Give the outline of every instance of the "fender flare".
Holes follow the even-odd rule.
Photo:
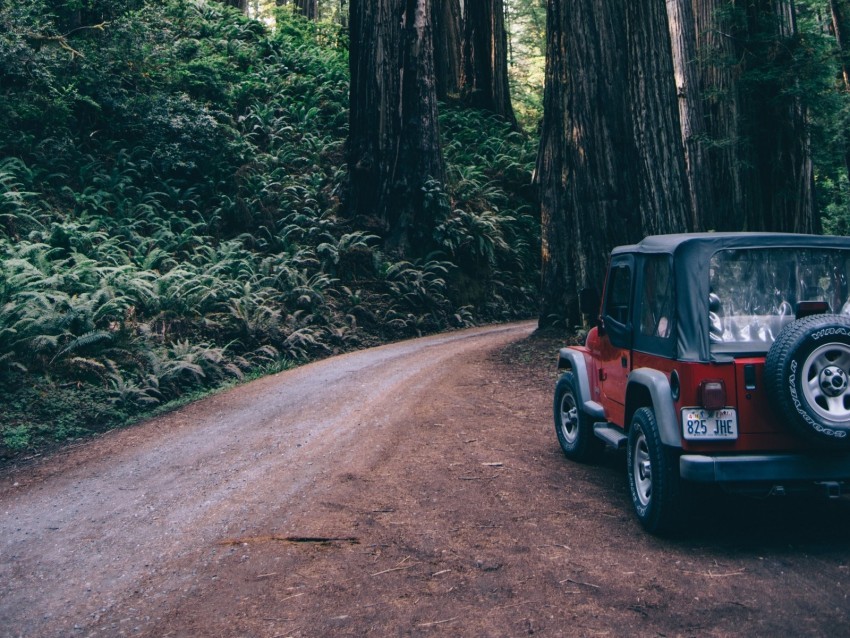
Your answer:
[[[570,348],[561,348],[559,352],[558,371],[571,371],[577,383],[583,410],[593,421],[601,421],[605,420],[604,410],[600,404],[592,400],[586,362],[584,353],[578,350]]]
[[[678,448],[682,448],[681,434],[668,378],[660,371],[649,368],[638,368],[631,372],[628,379],[626,410],[627,423],[630,423],[634,413],[639,407],[653,407],[662,443],[667,446]],[[651,400],[651,406],[636,403],[635,391],[637,387],[643,388],[648,394]]]

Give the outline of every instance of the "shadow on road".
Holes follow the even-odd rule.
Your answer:
[[[792,548],[800,552],[821,553],[850,550],[850,495],[829,499],[820,491],[790,494],[785,496],[767,495],[768,489],[748,495],[728,492],[716,487],[697,486],[692,495],[693,508],[686,530],[678,538],[668,540],[683,549],[698,548],[703,551],[715,549],[722,552],[732,549],[739,551],[782,551]],[[608,491],[611,503],[619,502],[631,514],[625,466],[625,452],[608,452],[589,472],[588,478]]]
[[[700,496],[696,515],[692,519],[689,541],[724,549],[732,547],[737,549],[780,550],[792,547],[798,551],[817,553],[850,549],[850,536],[846,533],[850,525],[850,498],[827,499],[820,495],[805,495],[756,497],[725,493],[719,490],[705,490]]]

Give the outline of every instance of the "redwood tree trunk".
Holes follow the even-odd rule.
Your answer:
[[[711,219],[715,210],[707,137],[708,133],[704,114],[697,53],[697,32],[692,0],[666,0],[668,21],[677,94],[688,187],[692,210],[691,224],[695,230],[703,230],[705,222]]]
[[[318,20],[318,0],[275,0],[276,6],[282,6],[293,5],[301,15],[309,19],[314,20]]]
[[[718,230],[813,232],[819,229],[814,201],[813,172],[806,111],[793,85],[795,81],[786,71],[797,46],[794,5],[791,0],[750,0],[744,4],[728,0],[697,0],[694,4],[706,133],[712,147],[708,154],[708,170],[712,186],[712,216],[703,205],[703,227]]]
[[[503,0],[467,0],[464,4],[464,27],[462,91],[468,103],[475,107],[490,110],[503,117],[517,131],[518,126],[511,102],[507,68],[507,35],[505,29]]]
[[[707,171],[712,185],[710,207],[697,202],[696,207],[702,214],[699,226],[707,230],[728,231],[741,229],[746,199],[740,173],[743,161],[739,154],[741,146],[739,135],[741,124],[739,85],[741,69],[738,49],[732,36],[733,25],[724,12],[728,7],[728,0],[697,0],[693,3],[699,72],[699,86],[702,103],[705,132],[709,146],[707,153]]]
[[[635,171],[637,158],[632,137],[628,101],[626,41],[626,19],[624,3],[610,3],[605,0],[551,0],[548,6],[548,24],[547,69],[544,98],[544,116],[537,170],[540,192],[543,230],[541,326],[562,321],[569,328],[581,324],[577,293],[584,287],[600,287],[605,272],[609,250],[618,243],[631,243],[642,238]]]
[[[850,0],[830,0],[830,7],[834,32],[840,54],[840,59],[842,70],[842,75],[845,88],[850,90]]]
[[[459,95],[460,89],[462,66],[461,46],[462,34],[462,14],[459,0],[434,0],[434,51],[437,92],[438,99],[444,99],[451,95]]]
[[[575,267],[571,258],[572,247],[570,243],[571,235],[568,218],[572,210],[568,188],[570,181],[570,166],[568,160],[570,142],[567,134],[569,103],[567,87],[568,79],[568,7],[559,0],[548,4],[548,28],[544,98],[544,115],[535,178],[539,188],[541,204],[542,268],[541,304],[539,326],[544,327],[563,320],[567,327],[580,325],[582,320],[579,313]]]
[[[430,8],[430,0],[352,0],[350,4],[350,68],[351,72],[349,162],[350,185],[348,207],[359,226],[382,233],[388,250],[405,255],[420,253],[428,250],[433,226],[431,200],[424,191],[444,182],[444,168],[439,141]]]
[[[305,17],[311,20],[316,20],[318,17],[318,5],[317,7],[318,0],[296,0],[296,5],[300,13]]]
[[[744,133],[748,141],[746,161],[743,165],[747,201],[745,229],[756,231],[810,232],[818,230],[815,212],[813,174],[806,110],[793,89],[797,79],[789,79],[786,74],[764,74],[763,69],[780,70],[789,66],[797,42],[796,17],[792,0],[754,0],[747,5],[747,47],[743,57],[748,71],[756,71],[747,76],[743,105],[747,117]]]
[[[627,22],[629,99],[633,135],[639,160],[638,196],[642,235],[689,231],[695,227],[689,192],[670,39],[667,14],[664,4],[657,0],[630,0],[627,4]]]
[[[647,0],[617,4],[604,0],[551,0],[548,6],[548,46],[542,134],[536,174],[540,189],[543,238],[541,326],[558,321],[570,327],[581,324],[577,293],[584,287],[601,287],[610,250],[617,245],[636,242],[649,233],[682,232],[690,227],[690,215],[667,24],[663,5]]]
[[[850,0],[830,0],[832,23],[840,58],[843,84],[845,91],[850,92]],[[844,159],[848,175],[850,177],[850,131],[844,130],[844,144],[845,148]]]

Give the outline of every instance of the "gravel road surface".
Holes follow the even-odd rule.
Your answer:
[[[572,464],[561,456],[550,421],[556,340],[531,336],[532,323],[466,330],[347,354],[247,384],[140,425],[111,433],[38,462],[0,470],[0,635],[7,636],[504,636],[608,636],[850,635],[849,501],[756,500],[709,494],[689,537],[671,541],[646,536],[629,511],[622,454],[609,453],[598,467]]]

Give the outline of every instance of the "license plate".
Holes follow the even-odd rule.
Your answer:
[[[737,414],[734,408],[725,408],[714,411],[698,408],[683,408],[682,413],[682,423],[683,437],[687,440],[734,440],[738,439]]]

